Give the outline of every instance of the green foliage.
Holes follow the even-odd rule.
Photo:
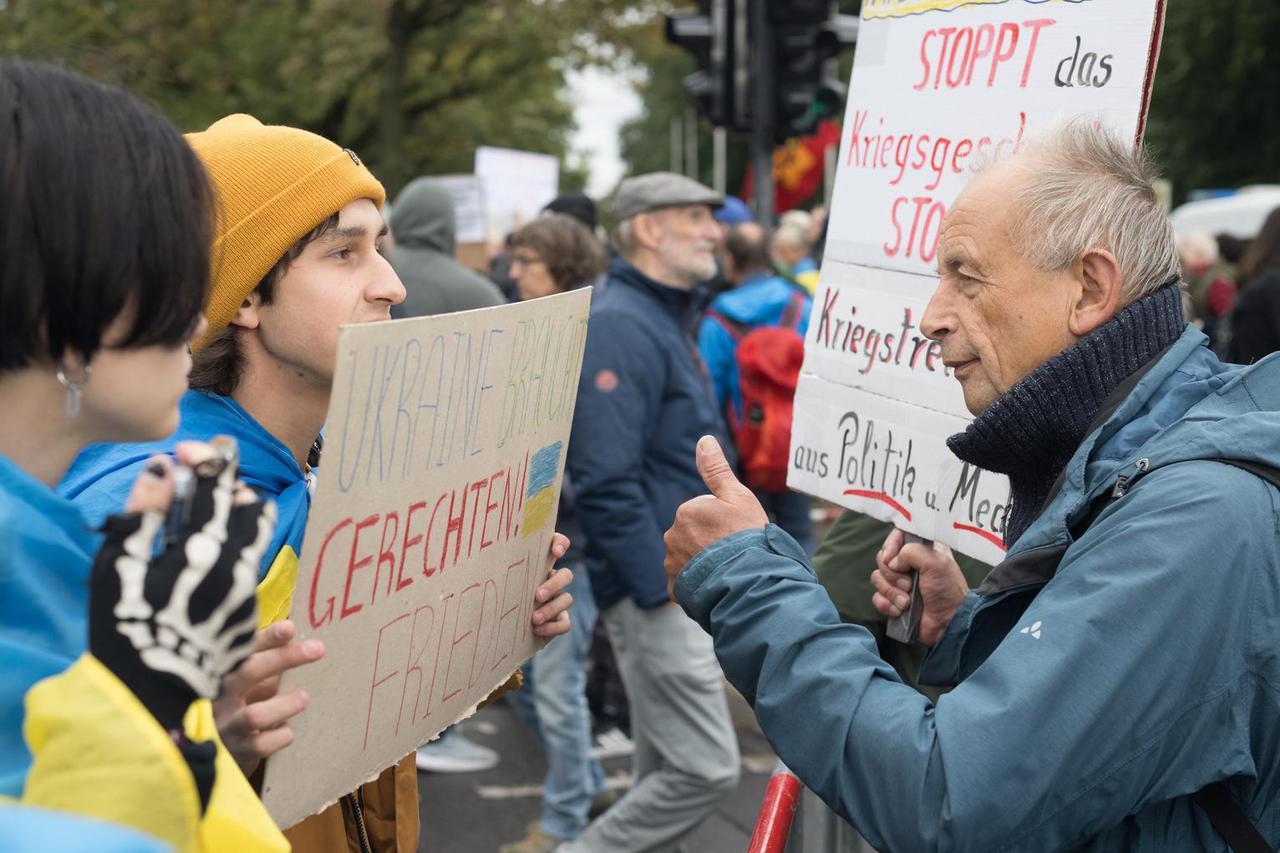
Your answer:
[[[1189,189],[1204,187],[1237,187],[1248,183],[1280,183],[1280,63],[1267,55],[1280,41],[1280,5],[1273,0],[1168,0],[1164,38],[1151,104],[1147,138],[1181,197]]]
[[[0,54],[45,59],[126,87],[156,104],[184,130],[201,129],[229,112],[249,112],[265,122],[306,127],[357,151],[393,193],[417,173],[470,172],[477,144],[534,150],[565,158],[573,125],[572,107],[562,97],[565,70],[579,64],[624,59],[632,17],[624,0],[347,0],[190,0],[0,0]],[[587,178],[581,163],[570,163],[564,170],[566,188],[580,187]]]

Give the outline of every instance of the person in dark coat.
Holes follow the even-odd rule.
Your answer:
[[[667,599],[662,534],[681,502],[706,492],[692,459],[699,436],[720,432],[722,422],[711,396],[708,378],[690,334],[691,290],[715,273],[714,249],[719,229],[711,214],[722,197],[693,180],[669,173],[655,173],[623,181],[615,201],[620,256],[610,267],[608,285],[593,305],[567,462],[588,544],[587,556],[592,586],[631,701],[632,734],[636,748],[636,782],[631,790],[562,851],[631,851],[664,849],[699,824],[737,783],[740,758],[719,670],[709,638]]]
[[[1230,329],[1231,337],[1227,347],[1227,360],[1235,363],[1250,364],[1280,349],[1280,207],[1270,213],[1258,235],[1252,242],[1242,258],[1239,267],[1240,290],[1232,314]]]

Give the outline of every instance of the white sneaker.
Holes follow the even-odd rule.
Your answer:
[[[416,749],[416,767],[425,772],[452,773],[480,772],[491,769],[499,764],[499,754],[492,749],[473,742],[456,732],[450,732]]]
[[[635,751],[634,743],[620,728],[612,727],[599,733],[594,739],[591,754],[595,759],[601,759],[632,756]]]

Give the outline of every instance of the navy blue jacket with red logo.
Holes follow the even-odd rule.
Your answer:
[[[663,536],[681,503],[707,491],[695,466],[695,446],[701,435],[714,434],[728,448],[707,377],[691,335],[695,322],[689,293],[657,283],[620,258],[611,265],[607,285],[593,303],[567,462],[574,485],[578,516],[587,537],[587,560],[596,601],[602,611],[629,594],[641,608],[652,608],[667,602]]]

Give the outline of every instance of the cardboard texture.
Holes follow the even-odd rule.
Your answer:
[[[460,264],[487,275],[489,263],[487,248],[485,243],[460,243],[456,245],[455,258]]]
[[[836,174],[826,253],[807,334],[805,360],[798,389],[789,485],[885,520],[989,562],[1002,560],[1007,480],[963,466],[944,445],[946,436],[962,430],[970,419],[958,385],[918,326],[936,283],[937,242],[942,219],[984,155],[1002,154],[1073,116],[1083,116],[1126,137],[1139,139],[1159,42],[1164,0],[865,0]]]
[[[535,587],[545,579],[587,330],[590,288],[529,302],[448,315],[343,327],[326,431],[325,450],[300,558],[291,614],[301,638],[319,637],[327,645],[324,660],[286,674],[280,689],[304,688],[311,697],[308,709],[292,721],[295,742],[269,760],[261,797],[275,820],[286,829],[352,790],[466,715],[538,648],[530,623]]]

